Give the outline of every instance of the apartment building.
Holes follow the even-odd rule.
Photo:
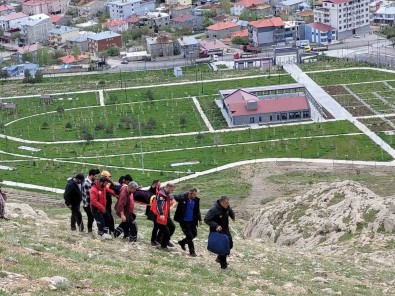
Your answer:
[[[64,13],[67,11],[69,3],[67,0],[30,0],[23,3],[22,4],[22,11],[28,15],[32,15],[41,14],[43,13],[48,15],[51,14],[57,14]]]
[[[285,24],[280,17],[274,17],[272,18],[268,18],[255,21],[250,21],[247,26],[248,30],[250,43],[258,47],[262,46],[282,44],[285,43],[285,36],[286,32],[285,28]]]
[[[315,7],[314,12],[314,22],[322,23],[336,29],[338,40],[342,40],[355,34],[364,34],[369,32],[370,25],[369,20],[370,16],[369,7],[370,0],[323,0],[321,5]]]
[[[120,0],[118,1],[112,1],[108,3],[108,9],[111,19],[126,19],[132,15],[140,15],[138,16],[146,15],[147,13],[155,10],[155,0]]]

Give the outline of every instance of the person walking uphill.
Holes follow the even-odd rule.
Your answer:
[[[230,202],[229,197],[225,196],[221,196],[208,211],[203,221],[210,226],[210,232],[216,232],[214,231],[220,232],[225,234],[229,237],[230,247],[231,248],[233,247],[233,243],[231,234],[229,230],[229,216],[234,222],[235,218],[235,215],[233,211],[230,206]],[[216,261],[219,262],[222,269],[226,269],[228,265],[227,260],[226,261],[227,255],[218,255]]]
[[[190,255],[193,257],[197,257],[195,250],[193,240],[197,235],[197,228],[200,223],[201,226],[202,220],[200,210],[200,200],[197,196],[197,192],[198,192],[196,188],[191,188],[188,192],[178,195],[174,195],[174,198],[178,203],[174,218],[175,221],[179,222],[182,230],[185,235],[184,239],[178,242],[178,243],[184,251],[186,250],[185,245],[188,245]]]
[[[122,222],[114,231],[114,236],[117,237],[124,233],[124,237],[129,237],[130,242],[137,242],[137,231],[136,216],[134,213],[134,199],[133,194],[138,188],[138,184],[132,180],[128,185],[124,185],[121,189],[119,196],[114,208],[118,217],[120,217]]]
[[[90,190],[90,200],[92,213],[96,221],[98,229],[98,234],[104,238],[112,238],[109,230],[110,218],[109,212],[106,209],[106,194],[108,189],[107,185],[109,181],[106,177],[101,177],[98,181],[94,183]]]
[[[167,183],[164,187],[160,187],[155,198],[153,200],[151,207],[151,211],[156,215],[154,221],[154,226],[160,231],[162,236],[161,241],[161,249],[164,251],[169,251],[168,246],[170,246],[170,239],[175,230],[175,226],[173,222],[170,217],[171,198],[170,196],[173,192],[175,188],[175,184],[171,183]]]
[[[71,226],[72,231],[76,230],[76,223],[80,232],[84,231],[84,227],[80,210],[80,206],[82,199],[82,190],[81,185],[84,180],[84,174],[77,174],[76,176],[69,180],[66,186],[64,194],[64,198],[66,206],[71,210],[71,220],[70,218]]]
[[[9,219],[5,218],[4,213],[5,215],[5,202],[7,201],[7,197],[6,193],[2,191],[1,184],[0,186],[0,219],[6,219],[8,220]]]
[[[93,213],[92,215],[90,204],[90,190],[92,186],[96,180],[97,176],[100,172],[99,169],[91,169],[88,174],[88,176],[83,183],[82,190],[82,196],[83,208],[87,216],[87,221],[88,219],[87,225],[88,229],[88,233],[91,233],[94,220]]]

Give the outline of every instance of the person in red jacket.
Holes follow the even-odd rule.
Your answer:
[[[133,193],[139,188],[137,183],[132,180],[129,184],[123,185],[120,191],[119,197],[116,203],[114,208],[117,216],[121,218],[121,224],[116,228],[114,232],[114,236],[117,237],[124,233],[124,237],[129,237],[130,242],[137,242],[137,231],[136,216],[134,213],[134,198]]]
[[[175,228],[174,223],[170,217],[171,201],[172,198],[171,195],[174,191],[176,185],[172,183],[168,183],[163,187],[159,188],[156,196],[153,200],[151,207],[151,211],[156,215],[154,221],[154,227],[157,227],[162,234],[161,245],[161,249],[164,251],[170,251],[168,246],[171,246],[170,238],[174,232]]]
[[[108,182],[108,178],[102,177],[90,188],[90,194],[91,210],[94,217],[96,221],[98,229],[98,234],[106,238],[110,238],[109,227],[110,219],[108,211],[106,209],[106,195],[109,189],[107,186]],[[108,234],[105,236],[103,235]]]

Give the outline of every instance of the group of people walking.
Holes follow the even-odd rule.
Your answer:
[[[176,243],[185,251],[189,251],[190,256],[195,257],[197,256],[193,240],[197,235],[197,227],[202,224],[202,218],[200,210],[200,201],[197,188],[192,188],[187,192],[178,195],[174,194],[175,184],[171,183],[161,186],[160,180],[154,180],[148,190],[142,190],[130,175],[123,176],[116,182],[111,181],[111,174],[107,171],[101,172],[97,169],[91,169],[86,179],[83,174],[78,174],[69,180],[65,189],[64,196],[66,206],[71,210],[70,226],[72,230],[84,231],[84,225],[80,208],[81,201],[83,204],[83,208],[87,216],[87,231],[91,234],[94,221],[96,221],[99,236],[107,239],[116,238],[122,236],[132,242],[136,242],[138,231],[134,209],[136,201],[147,205],[146,214],[147,218],[153,221],[153,227],[151,235],[151,245],[155,246],[164,251],[169,252],[174,245],[171,240],[176,228],[170,214],[172,209],[176,207],[174,220],[179,223],[185,237]],[[229,237],[230,249],[233,245],[229,228],[229,218],[235,220],[235,215],[229,204],[229,197],[222,196],[205,215],[204,222],[210,226],[210,232],[221,232]],[[226,255],[219,254],[216,260],[224,270],[228,267]],[[113,209],[122,222],[116,227],[112,213]],[[112,209],[112,197],[116,198],[115,205]]]

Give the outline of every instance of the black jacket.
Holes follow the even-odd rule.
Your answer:
[[[72,205],[73,206],[79,206],[82,200],[82,192],[78,186],[79,185],[73,181],[75,180],[71,179],[67,183],[64,194],[64,198],[66,206]]]
[[[233,211],[230,206],[226,209],[221,206],[219,202],[219,200],[217,200],[214,204],[209,210],[206,214],[204,221],[204,222],[210,226],[210,232],[215,232],[217,227],[220,226],[222,227],[222,232],[228,234],[230,237],[229,224],[229,216],[231,219],[235,219],[235,215]]]
[[[174,220],[180,223],[184,221],[185,213],[186,213],[187,203],[189,198],[188,196],[188,192],[178,195],[174,195],[174,199],[178,202],[177,208],[174,216]],[[200,210],[200,199],[196,196],[193,212],[193,221],[192,221],[195,226],[198,226],[198,222],[202,220]]]

